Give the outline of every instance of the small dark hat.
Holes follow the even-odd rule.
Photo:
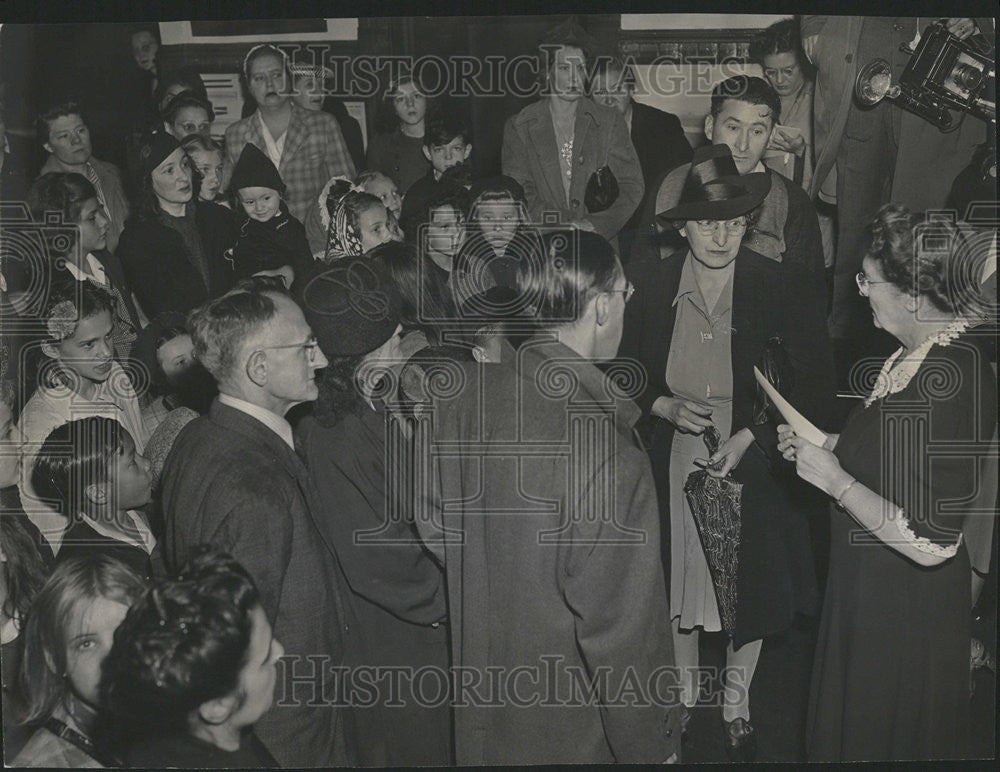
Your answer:
[[[139,150],[139,160],[141,176],[145,178],[154,170],[172,153],[181,147],[177,139],[165,131],[158,131],[148,134],[141,140]]]
[[[392,337],[400,322],[400,300],[382,262],[376,258],[355,257],[337,260],[331,268],[319,274],[307,283],[301,293],[301,306],[324,354],[328,357],[363,355],[375,350]]]
[[[771,180],[769,172],[758,172],[740,175],[733,160],[730,148],[725,145],[707,145],[695,149],[691,163],[683,165],[669,173],[662,183],[656,199],[657,220],[669,227],[675,227],[677,222],[692,220],[727,220],[748,213],[760,204],[770,190]]]
[[[284,190],[284,184],[276,167],[267,155],[252,143],[248,142],[244,147],[233,170],[230,182],[229,189],[234,192],[244,188],[256,187],[269,188],[280,192]]]
[[[211,103],[197,92],[191,89],[187,89],[178,93],[169,100],[164,106],[162,113],[164,120],[170,121],[169,116],[174,114],[183,107],[200,107],[206,111],[210,121],[215,121],[215,115],[213,107]]]

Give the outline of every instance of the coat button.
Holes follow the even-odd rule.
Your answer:
[[[574,208],[579,207],[580,203],[579,199],[575,198],[570,201],[571,206]]]
[[[845,55],[845,61],[850,64],[853,60],[853,53],[849,53]]]

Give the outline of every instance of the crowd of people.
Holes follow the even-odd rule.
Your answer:
[[[238,65],[249,106],[220,142],[209,134],[216,114],[197,72],[160,73],[155,34],[143,29],[131,39],[152,111],[123,142],[124,171],[93,156],[85,109],[74,101],[45,107],[36,122],[46,161],[27,178],[1,167],[4,201],[24,200],[42,235],[23,260],[3,263],[2,522],[3,746],[7,765],[61,767],[288,767],[680,762],[702,692],[701,633],[724,632],[728,643],[719,694],[722,739],[731,760],[754,761],[758,742],[749,695],[762,647],[804,615],[821,615],[805,732],[810,761],[965,758],[969,723],[970,609],[991,563],[996,471],[995,236],[886,200],[893,172],[858,159],[864,115],[851,106],[835,140],[826,135],[833,19],[802,18],[782,21],[761,33],[751,49],[765,76],[735,75],[714,84],[702,142],[693,148],[677,117],[636,101],[637,77],[628,63],[596,56],[598,46],[575,20],[551,29],[540,48],[546,81],[541,97],[505,122],[500,176],[476,173],[469,119],[433,102],[412,73],[389,84],[384,105],[392,120],[364,148],[356,121],[323,90],[325,71],[296,64],[271,43],[253,46]],[[845,421],[837,409],[838,357],[860,301],[874,324],[900,344]],[[719,513],[733,490],[737,531],[724,578],[693,479]],[[818,585],[810,523],[830,519],[828,583]],[[923,180],[924,208],[943,205],[956,175]],[[882,21],[862,20],[850,45],[877,47]],[[916,118],[883,103],[878,131]],[[762,370],[797,412],[792,415],[757,384]],[[973,20],[951,19],[953,35],[973,36]]]

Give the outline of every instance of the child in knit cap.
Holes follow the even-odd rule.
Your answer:
[[[301,278],[311,273],[313,261],[303,225],[290,214],[283,198],[285,188],[277,169],[267,155],[251,142],[244,147],[234,168],[229,187],[234,200],[233,210],[244,215],[237,240],[229,255],[232,259],[237,280],[257,274],[282,276],[286,287],[290,287],[296,276]]]

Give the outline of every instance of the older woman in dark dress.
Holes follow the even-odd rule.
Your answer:
[[[756,742],[746,696],[764,637],[789,629],[796,612],[810,612],[818,603],[806,519],[788,487],[795,479],[775,451],[776,431],[772,421],[756,415],[754,369],[773,337],[780,337],[791,366],[794,384],[787,395],[807,416],[822,424],[832,390],[830,345],[825,330],[822,307],[808,290],[808,278],[793,266],[778,264],[740,245],[749,219],[770,188],[767,174],[739,175],[727,145],[697,148],[685,180],[664,185],[658,194],[659,219],[667,226],[663,239],[685,239],[687,248],[665,256],[647,255],[632,265],[629,276],[637,291],[626,311],[625,329],[619,355],[640,361],[647,374],[647,386],[636,401],[645,413],[646,435],[658,491],[673,625],[675,656],[682,673],[682,699],[689,709],[697,701],[698,632],[723,628],[713,583],[683,487],[687,477],[707,457],[712,476],[731,474],[742,485],[742,525],[738,554],[736,619],[728,652],[723,717],[727,750],[734,759],[752,759]],[[701,435],[713,424],[725,441],[710,458]]]
[[[317,525],[334,547],[349,588],[344,597],[350,633],[344,662],[351,668],[392,668],[412,674],[431,667],[443,674],[448,668],[445,586],[441,568],[421,543],[409,513],[402,509],[413,497],[407,487],[408,453],[403,423],[388,410],[384,383],[395,381],[394,375],[381,379],[387,368],[402,361],[400,313],[387,273],[379,257],[345,257],[302,289],[302,307],[328,360],[313,415],[300,422],[298,438],[321,504]],[[434,706],[417,701],[418,681],[404,678],[397,697],[384,670],[375,705],[352,707],[361,766],[434,766],[450,764],[450,713],[446,699]],[[430,700],[434,687],[424,685]]]
[[[830,567],[814,667],[807,726],[809,759],[826,761],[950,759],[966,757],[969,716],[970,596],[969,554],[961,532],[966,517],[993,516],[993,510],[976,512],[971,504],[985,485],[996,484],[977,475],[980,461],[996,451],[997,385],[988,354],[969,331],[982,266],[967,240],[949,223],[922,224],[901,207],[890,205],[879,211],[873,226],[873,241],[856,278],[860,294],[868,299],[875,324],[897,338],[902,346],[884,364],[867,399],[851,413],[841,435],[830,435],[820,448],[781,426],[779,450],[796,462],[798,474],[832,498]]]

